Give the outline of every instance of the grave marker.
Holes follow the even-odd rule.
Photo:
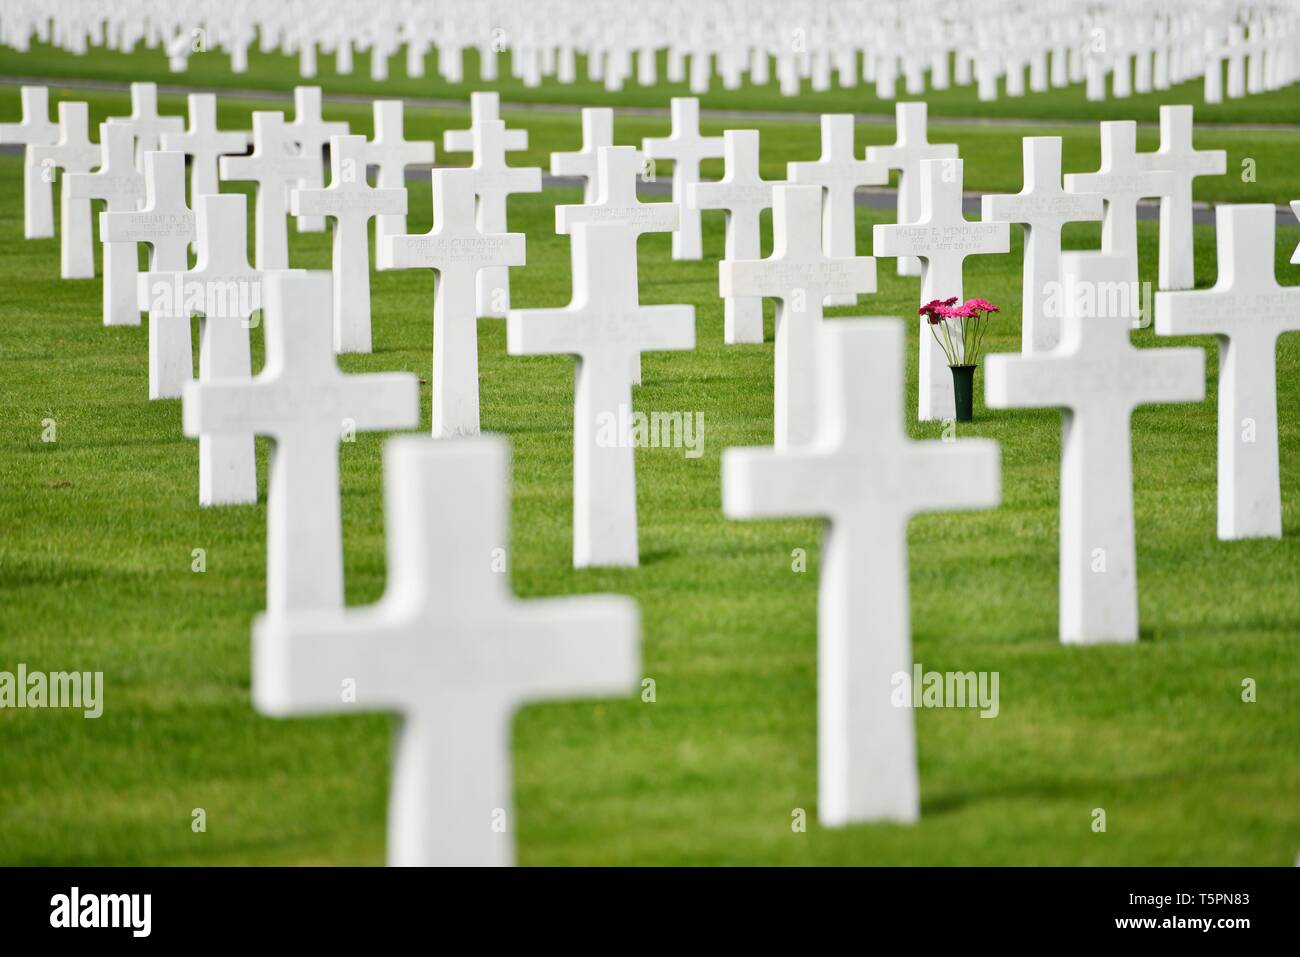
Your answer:
[[[54,145],[59,139],[59,127],[49,120],[48,92],[47,87],[21,86],[22,118],[20,122],[0,124],[0,144],[24,144],[24,237],[29,239],[54,237],[52,180],[46,178],[43,167],[33,157],[33,147]]]
[[[671,101],[671,134],[667,137],[642,139],[645,156],[655,160],[665,159],[673,161],[672,186],[672,201],[680,209],[680,224],[672,239],[672,259],[677,260],[698,260],[702,258],[702,239],[700,213],[687,202],[689,185],[700,182],[700,162],[705,159],[724,157],[724,139],[718,136],[706,137],[699,132],[699,100],[692,97],[674,97]]]

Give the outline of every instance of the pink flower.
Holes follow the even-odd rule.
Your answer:
[[[993,313],[999,311],[999,307],[985,299],[981,298],[971,298],[965,303],[963,308],[970,310],[972,312]]]

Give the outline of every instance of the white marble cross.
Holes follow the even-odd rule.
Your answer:
[[[134,249],[136,244],[147,244],[151,272],[186,272],[189,268],[189,250],[196,237],[196,218],[185,202],[185,156],[179,152],[150,151],[145,154],[145,202],[138,211],[101,212],[99,230],[104,243],[123,243]],[[189,323],[181,324],[165,318],[160,320],[151,314],[149,324],[149,399],[174,398],[179,394],[182,383],[191,379],[192,361]],[[137,309],[149,310],[149,299],[140,297],[137,284]]]
[[[574,152],[551,152],[550,171],[552,176],[581,177],[584,181],[584,204],[591,205],[597,201],[599,193],[598,162],[600,149],[613,146],[613,126],[614,116],[612,108],[583,108],[581,112],[582,134],[582,147]]]
[[[922,512],[996,507],[1000,500],[1000,459],[998,446],[990,440],[912,441],[905,432],[905,327],[895,318],[825,321],[818,337],[819,422],[815,439],[805,447],[780,451],[764,448],[725,449],[722,462],[723,508],[728,518],[739,519],[816,516],[830,523],[823,539],[817,620],[818,768],[818,816],[825,826],[884,820],[915,822],[920,808],[913,714],[892,701],[894,675],[912,672],[907,533],[910,517]]]
[[[254,628],[252,681],[255,706],[274,716],[392,710],[402,715],[395,742],[388,822],[388,864],[399,866],[513,864],[516,827],[512,804],[510,727],[516,709],[539,700],[632,693],[640,677],[640,623],[636,603],[622,596],[595,595],[519,600],[512,593],[506,562],[509,526],[509,446],[503,438],[487,435],[447,442],[411,437],[392,438],[384,451],[388,584],[381,601],[371,606],[262,617]]]
[[[1136,158],[1137,168],[1144,171],[1165,171],[1173,174],[1171,192],[1160,199],[1158,285],[1162,290],[1190,290],[1194,288],[1193,197],[1193,180],[1198,176],[1220,175],[1226,172],[1227,155],[1225,150],[1196,150],[1193,144],[1193,107],[1189,105],[1160,106],[1160,146],[1155,153],[1139,153]]]
[[[222,131],[217,128],[217,103],[215,94],[188,94],[188,128],[182,132],[164,132],[160,138],[162,150],[181,151],[191,158],[191,197],[219,193],[218,162],[220,156],[243,153],[249,145],[250,133],[246,131]]]
[[[479,378],[476,313],[474,299],[475,277],[486,269],[525,264],[525,239],[522,234],[483,233],[475,218],[474,175],[466,169],[441,169],[432,171],[433,223],[429,233],[384,238],[385,257],[392,269],[431,268],[438,271],[434,310],[433,378],[432,383],[432,432],[435,438],[477,433],[480,427]]]
[[[1024,236],[1022,303],[1022,351],[1026,353],[1051,352],[1060,342],[1060,315],[1047,307],[1054,292],[1059,295],[1062,228],[1066,223],[1101,220],[1103,213],[1103,200],[1100,194],[1065,192],[1062,188],[1062,138],[1058,136],[1024,137],[1022,141],[1024,180],[1022,191],[1013,195],[984,195],[982,202],[982,219],[986,222],[1022,223]]]
[[[724,260],[719,263],[720,295],[778,298],[775,335],[774,446],[779,450],[808,443],[816,432],[816,338],[822,322],[824,303],[829,296],[874,292],[876,288],[876,263],[872,257],[831,258],[822,249],[822,189],[817,186],[774,186],[773,228],[774,246],[772,257],[759,260]]]
[[[816,161],[787,163],[787,175],[790,182],[802,185],[818,185],[823,191],[822,245],[827,255],[838,259],[856,256],[856,191],[859,186],[888,184],[890,168],[883,162],[855,159],[854,117],[850,114],[826,114],[821,117],[821,158]],[[857,295],[828,297],[828,305],[852,305],[857,303]]]
[[[443,149],[448,152],[472,152],[474,148],[473,134],[475,129],[484,123],[497,121],[501,119],[499,111],[499,94],[495,92],[473,92],[470,97],[471,125],[469,129],[444,131]],[[505,152],[516,152],[528,149],[528,134],[526,130],[508,129],[504,133]]]
[[[939,159],[957,159],[958,147],[954,144],[932,144],[928,142],[927,125],[927,104],[923,102],[896,103],[896,142],[889,146],[868,146],[865,159],[872,162],[879,162],[899,172],[897,207],[897,221],[901,226],[914,222],[921,213],[922,172],[921,163],[926,160]],[[897,263],[897,275],[920,275],[922,271],[921,262],[915,257],[900,256]]]
[[[293,121],[284,126],[288,137],[296,146],[300,155],[314,161],[311,175],[303,178],[297,185],[305,189],[314,189],[323,187],[323,150],[333,136],[344,136],[350,134],[349,124],[345,121],[325,121],[322,117],[322,98],[320,86],[297,86],[294,90],[295,113]],[[297,228],[299,232],[323,232],[325,225],[325,217],[313,214],[304,214],[297,217]]]
[[[219,161],[221,179],[229,181],[252,181],[256,183],[255,226],[255,262],[257,269],[288,269],[287,201],[290,190],[311,179],[320,165],[320,158],[300,155],[293,144],[282,113],[258,111],[253,113],[253,152],[248,156],[222,156]]]
[[[1158,335],[1214,335],[1219,337],[1218,442],[1218,536],[1221,540],[1282,537],[1276,378],[1277,339],[1283,333],[1300,331],[1300,286],[1280,286],[1274,272],[1276,213],[1271,204],[1219,206],[1216,210],[1218,281],[1212,289],[1155,294],[1155,328]]]
[[[570,223],[573,285],[572,303],[562,308],[511,310],[507,326],[507,349],[511,356],[569,354],[577,357],[574,430],[574,565],[578,567],[639,564],[633,439],[630,433],[633,361],[644,351],[687,350],[695,348],[694,307],[687,305],[640,305],[638,294],[636,258],[629,259],[625,250],[626,223],[586,222]],[[602,149],[602,163],[621,148]],[[602,173],[602,191],[615,178]]]
[[[192,372],[189,329],[191,314],[200,314],[199,380],[204,383],[227,379],[247,380],[251,376],[250,317],[263,306],[263,282],[273,274],[248,266],[246,200],[242,194],[204,195],[195,200],[197,262],[193,269],[183,273],[149,273],[141,278],[141,300],[147,303],[151,323],[166,323],[179,327],[161,334],[158,341],[174,343],[180,351],[156,361],[167,366],[161,380],[170,384],[188,382]],[[199,437],[199,501],[202,506],[249,504],[258,501],[253,435],[216,435],[204,433]]]
[[[133,155],[134,133],[129,125],[108,121],[100,126],[101,161],[97,172],[68,175],[69,193],[74,200],[104,200],[108,212],[134,211],[146,197],[144,177],[136,168]],[[107,326],[140,324],[140,315],[137,294],[138,263],[135,242],[109,242],[101,235],[103,246],[103,323]]]
[[[578,205],[560,205],[556,207],[556,231],[561,235],[570,235],[575,224],[582,222],[594,222],[622,226],[620,231],[606,230],[607,241],[616,243],[624,260],[632,265],[630,271],[632,287],[628,295],[635,301],[640,301],[637,271],[637,241],[642,234],[653,232],[671,232],[679,227],[681,209],[674,203],[640,203],[637,194],[637,182],[642,169],[642,153],[631,146],[601,147],[598,152],[595,178],[598,185],[595,202]],[[641,384],[641,365],[638,353],[632,360],[632,384]]]
[[[1103,253],[1123,257],[1129,265],[1129,282],[1138,280],[1137,204],[1143,198],[1172,196],[1177,187],[1177,177],[1172,171],[1142,170],[1136,150],[1136,123],[1132,121],[1109,121],[1101,123],[1101,168],[1095,173],[1065,175],[1066,191],[1100,193],[1105,201],[1101,249]]]
[[[406,140],[404,133],[404,104],[402,100],[378,100],[373,103],[374,137],[364,147],[365,163],[377,167],[376,186],[380,189],[405,189],[406,169],[411,166],[430,166],[434,162],[435,152],[434,142],[428,141]],[[403,235],[407,232],[406,217],[404,213],[381,213],[376,220],[376,269],[383,270],[388,268],[384,237]]]
[[[49,119],[48,92],[47,87],[21,86],[22,118],[20,122],[0,124],[0,144],[21,144],[25,146],[24,175],[24,237],[29,239],[54,237],[54,230],[52,180],[46,177],[44,169],[33,157],[33,147],[54,145],[59,140],[59,126]]]
[[[1140,297],[1126,257],[1097,253],[1065,253],[1062,264],[1062,342],[1054,353],[1029,355],[992,354],[986,360],[986,400],[991,409],[1053,407],[1063,409],[1060,505],[1060,640],[1066,643],[1136,642],[1139,636],[1131,445],[1131,414],[1140,404],[1200,401],[1204,396],[1204,352],[1199,349],[1157,348],[1135,349],[1130,342],[1130,328],[1139,311]]]
[[[539,167],[510,167],[506,161],[509,138],[504,122],[493,119],[485,119],[475,123],[471,132],[474,160],[467,170],[473,175],[464,179],[465,187],[472,189],[477,198],[476,211],[477,229],[484,234],[503,234],[507,232],[507,200],[511,194],[540,192],[542,187],[541,172]],[[476,310],[480,317],[504,317],[509,310],[509,269],[503,265],[480,268],[476,282]]]
[[[763,210],[773,208],[773,189],[782,183],[762,180],[759,171],[759,132],[752,130],[729,130],[724,133],[725,174],[721,181],[690,184],[688,195],[689,206],[696,209],[723,209],[726,215],[725,259],[729,261],[758,260],[761,256],[761,215]],[[762,297],[730,296],[724,300],[724,341],[729,344],[764,342],[763,324]]]
[[[703,159],[722,158],[724,154],[724,142],[721,136],[702,136],[699,129],[699,101],[692,97],[674,97],[671,101],[671,134],[666,138],[643,138],[643,149],[646,156],[654,160],[664,159],[672,161],[672,200],[680,210],[680,226],[672,237],[672,259],[677,260],[698,260],[702,258],[702,236],[700,212],[687,202],[689,185],[700,182],[700,164]]]
[[[300,610],[342,608],[344,598],[339,459],[339,443],[354,441],[357,432],[415,427],[419,420],[418,380],[409,373],[342,374],[337,366],[333,347],[331,281],[325,272],[278,276],[268,279],[264,293],[265,366],[255,379],[221,379],[186,383],[182,402],[185,435],[245,436],[267,435],[275,441],[269,469],[267,504],[267,611],[270,616]]]
[[[919,214],[908,224],[878,224],[873,227],[873,252],[878,256],[915,256],[923,261],[920,304],[951,297],[963,298],[964,259],[974,255],[1009,253],[1011,228],[1007,222],[968,222],[963,213],[963,161],[959,159],[923,160],[919,167],[921,202]],[[955,402],[952,381],[944,351],[929,331],[925,316],[917,319],[919,330],[918,418],[923,421],[955,419]]]
[[[151,82],[135,82],[130,84],[131,114],[123,118],[114,118],[113,122],[117,122],[130,127],[135,138],[135,165],[143,173],[144,153],[159,150],[160,137],[165,134],[182,132],[184,125],[183,117],[159,114],[157,104],[157,85]]]
[[[88,103],[65,101],[58,104],[59,138],[53,145],[32,145],[26,150],[41,171],[45,183],[53,182],[55,169],[60,170],[60,276],[65,279],[92,279],[95,274],[95,266],[90,198],[72,198],[70,186],[72,175],[88,174],[100,164],[102,157],[101,147],[88,139]]]
[[[291,211],[296,214],[319,215],[334,218],[332,267],[335,350],[339,353],[370,353],[371,347],[369,220],[381,214],[406,216],[407,191],[404,185],[397,188],[371,188],[366,178],[365,136],[333,136],[330,141],[331,182],[329,188],[296,188],[291,193]]]

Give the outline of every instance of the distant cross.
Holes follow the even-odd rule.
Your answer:
[[[627,227],[620,223],[575,222],[570,225],[573,285],[572,303],[562,308],[511,310],[507,327],[507,350],[511,356],[569,354],[577,357],[574,430],[574,566],[636,566],[639,562],[634,451],[630,430],[633,362],[644,351],[685,350],[694,349],[694,307],[687,305],[640,305],[634,259],[630,264],[622,247]],[[617,149],[602,150],[602,164]],[[602,175],[602,190],[613,178]]]
[[[332,330],[331,281],[324,272],[270,278],[265,291],[264,318],[266,360],[263,371],[255,378],[186,383],[183,408],[185,433],[191,437],[204,434],[234,437],[265,434],[275,441],[269,469],[267,504],[267,613],[272,616],[299,610],[342,609],[344,597],[339,462],[340,441],[353,441],[356,432],[415,427],[419,420],[418,379],[409,373],[341,374],[335,360]]]
[[[470,96],[471,124],[469,129],[444,131],[443,149],[448,152],[472,152],[474,148],[473,134],[475,129],[485,123],[501,120],[499,109],[499,94],[495,92],[474,92]],[[506,129],[504,136],[504,148],[506,152],[524,151],[528,148],[528,130]]]
[[[689,186],[700,181],[701,160],[724,157],[724,142],[721,136],[702,136],[699,129],[699,101],[693,97],[674,97],[671,101],[671,135],[663,138],[645,138],[642,145],[645,155],[655,160],[663,159],[672,160],[672,201],[680,209],[681,225],[672,238],[672,259],[677,260],[698,260],[702,258],[702,236],[700,212],[687,203]]]
[[[317,189],[323,187],[323,150],[333,136],[344,136],[350,134],[349,124],[345,121],[325,121],[322,116],[322,98],[320,86],[296,86],[294,90],[295,113],[293,121],[285,125],[285,131],[302,156],[314,160],[311,175],[301,180],[297,185],[305,189]],[[299,232],[322,232],[325,227],[324,216],[305,214],[297,217],[297,228]]]
[[[378,167],[376,186],[380,189],[405,189],[407,167],[414,166],[427,167],[432,165],[435,155],[434,142],[407,140],[404,135],[404,104],[402,100],[380,100],[373,103],[374,138],[364,146],[365,163]],[[383,237],[407,234],[406,213],[379,213],[376,229],[376,268],[381,270],[389,268],[385,256]]]
[[[59,139],[59,126],[49,120],[48,91],[47,87],[21,86],[22,118],[20,122],[0,124],[0,144],[24,144],[24,237],[30,239],[54,237],[52,179],[47,178],[43,167],[34,158],[33,147],[54,145]]]
[[[910,709],[893,705],[893,676],[912,672],[907,532],[910,517],[921,512],[992,508],[1000,501],[1000,459],[997,444],[986,439],[912,441],[904,429],[905,331],[896,319],[827,320],[818,336],[819,425],[815,442],[794,449],[730,448],[722,459],[723,510],[732,519],[816,516],[826,520],[818,608],[818,815],[826,827],[881,820],[915,822],[920,812],[914,722]]]
[[[582,147],[575,152],[551,152],[550,172],[552,176],[580,177],[584,180],[584,204],[591,205],[597,201],[599,191],[598,162],[600,148],[613,146],[613,110],[609,108],[583,108],[581,112],[582,132]]]
[[[790,162],[787,167],[789,182],[804,185],[818,185],[823,191],[822,245],[827,255],[837,258],[848,258],[856,255],[856,214],[855,197],[858,186],[888,184],[889,168],[885,163],[855,159],[854,120],[851,114],[824,114],[821,118],[821,159],[809,162]],[[851,305],[857,303],[857,295],[829,297],[829,305]]]
[[[1218,282],[1212,289],[1157,293],[1155,300],[1155,328],[1158,335],[1216,335],[1219,339],[1218,438],[1218,535],[1219,539],[1281,538],[1282,532],[1276,380],[1276,346],[1280,334],[1300,331],[1300,286],[1280,286],[1274,275],[1276,212],[1271,204],[1222,205],[1217,208],[1217,236]]]
[[[282,113],[258,111],[253,113],[253,134],[254,148],[250,156],[222,156],[219,161],[221,179],[231,181],[252,181],[256,183],[255,228],[255,262],[258,269],[288,269],[287,203],[288,191],[313,178],[314,170],[320,166],[320,158],[299,155],[293,144]]]
[[[874,292],[876,288],[876,265],[873,257],[829,258],[822,249],[822,189],[817,186],[774,186],[773,228],[774,248],[771,258],[757,260],[722,260],[719,265],[721,296],[753,296],[777,298],[775,338],[774,446],[781,450],[811,442],[816,430],[816,338],[823,321],[823,304],[829,296]]]
[[[1132,121],[1110,121],[1101,123],[1101,169],[1094,173],[1065,175],[1065,185],[1068,192],[1099,192],[1105,200],[1101,249],[1103,253],[1122,257],[1129,265],[1128,281],[1136,282],[1138,278],[1138,258],[1136,212],[1138,203],[1142,198],[1171,196],[1177,187],[1177,176],[1169,171],[1142,170],[1136,150],[1136,123]]]
[[[1197,177],[1226,173],[1227,153],[1223,150],[1196,150],[1193,144],[1193,106],[1160,106],[1160,147],[1155,153],[1137,153],[1136,162],[1139,170],[1169,172],[1173,174],[1172,191],[1160,199],[1160,211],[1158,284],[1162,290],[1191,290],[1195,287],[1193,228],[1193,180]]]
[[[435,438],[476,433],[480,430],[479,376],[476,311],[474,305],[475,276],[483,270],[525,263],[525,240],[522,234],[498,233],[484,234],[475,220],[473,174],[466,169],[441,169],[432,171],[433,225],[428,233],[384,238],[386,260],[392,269],[431,268],[438,272],[434,309],[432,431]]]
[[[151,273],[143,277],[141,298],[149,303],[150,323],[168,323],[182,327],[161,335],[185,350],[176,354],[163,381],[180,384],[190,379],[189,319],[196,312],[200,317],[199,381],[204,383],[227,379],[247,380],[251,375],[250,316],[262,307],[264,283],[273,273],[248,266],[246,200],[242,194],[202,195],[196,201],[197,265],[187,272]],[[216,435],[205,433],[199,437],[199,501],[202,506],[249,504],[258,501],[253,435]]]
[[[1066,643],[1135,642],[1139,637],[1131,446],[1131,413],[1140,404],[1200,401],[1204,395],[1204,355],[1201,349],[1133,348],[1129,331],[1138,311],[1137,286],[1125,257],[1098,253],[1066,253],[1063,257],[1063,339],[1057,351],[1043,355],[992,354],[986,361],[986,403],[993,408],[1057,407],[1063,410],[1060,505],[1060,639]]]
[[[405,186],[391,189],[370,187],[366,179],[365,136],[334,136],[330,142],[331,182],[328,188],[298,188],[291,192],[291,210],[295,212],[334,218],[332,270],[335,350],[340,353],[371,351],[369,220],[381,214],[406,215],[407,193]]]
[[[101,147],[88,139],[88,103],[64,101],[58,105],[59,137],[54,145],[36,145],[29,147],[27,152],[40,169],[45,182],[53,182],[55,168],[60,170],[60,276],[65,279],[93,279],[95,274],[95,267],[90,198],[73,199],[70,188],[71,176],[89,173],[100,164],[102,156]]]
[[[1061,229],[1068,222],[1101,220],[1103,212],[1103,199],[1099,194],[1065,192],[1062,188],[1062,137],[1023,137],[1024,186],[1018,194],[983,196],[982,219],[986,222],[1020,223],[1024,228],[1022,303],[1022,350],[1025,354],[1051,352],[1060,342],[1060,318],[1057,312],[1047,307],[1054,292],[1060,294]]]
[[[105,212],[100,214],[100,235],[106,243],[122,243],[133,249],[139,243],[149,247],[150,270],[156,272],[186,272],[189,268],[189,247],[196,237],[195,216],[185,203],[185,156],[179,152],[151,151],[145,154],[145,202],[138,211]],[[192,373],[192,358],[189,326],[151,316],[149,323],[149,399],[172,398],[178,396],[182,382],[188,381]],[[149,309],[149,299],[140,297],[138,281],[136,310]]]
[[[573,596],[520,600],[513,595],[503,561],[509,541],[509,445],[498,436],[481,436],[448,443],[413,437],[392,438],[385,449],[385,513],[388,549],[388,586],[379,602],[370,606],[261,617],[254,628],[253,699],[260,712],[277,716],[392,710],[402,715],[395,740],[388,823],[388,864],[398,866],[510,865],[514,855],[510,738],[513,713],[526,702],[596,695],[629,695],[640,677],[640,620],[635,602],[621,596]],[[354,687],[353,699],[339,692]]]
[[[1011,228],[1007,222],[968,222],[963,213],[963,161],[959,159],[925,160],[920,165],[921,206],[919,214],[908,224],[873,226],[874,253],[878,256],[912,256],[923,260],[920,303],[952,297],[963,298],[964,260],[973,255],[1009,253]],[[955,404],[951,375],[944,352],[929,330],[926,317],[918,317],[919,337],[918,419],[923,420],[954,420]],[[953,338],[960,339],[959,331],[953,330]]]
[[[957,159],[958,147],[954,144],[932,144],[928,142],[927,125],[927,104],[923,102],[896,103],[896,142],[891,146],[869,146],[866,151],[867,161],[884,163],[888,168],[899,171],[897,210],[897,224],[902,225],[913,223],[921,214],[921,196],[924,177],[921,165],[923,161],[938,159]],[[897,263],[897,275],[922,275],[921,262],[916,257],[900,256]]]
[[[130,127],[135,138],[135,166],[143,173],[144,153],[159,150],[160,137],[166,134],[183,132],[184,120],[180,116],[162,115],[158,113],[156,84],[151,82],[135,82],[130,84],[130,93],[132,108],[129,116],[113,120]]]
[[[165,132],[160,136],[162,150],[179,150],[191,158],[191,197],[219,193],[218,157],[243,153],[249,145],[250,133],[243,131],[222,131],[217,128],[216,94],[189,94],[187,98],[189,122],[185,132]]]
[[[476,123],[472,131],[474,161],[467,169],[473,175],[462,180],[477,196],[477,229],[484,234],[503,234],[507,232],[507,200],[511,194],[541,191],[541,173],[539,167],[509,167],[506,162],[508,136],[503,122],[499,120],[484,120]],[[476,309],[479,316],[498,317],[506,315],[509,308],[509,272],[506,266],[492,266],[480,269],[477,279]]]
[[[642,234],[653,232],[671,232],[679,227],[681,209],[672,202],[641,203],[637,195],[636,186],[642,167],[642,154],[631,146],[602,147],[598,152],[596,176],[598,187],[595,201],[589,204],[575,205],[560,205],[556,207],[556,231],[562,235],[570,235],[575,224],[585,222],[620,225],[623,229],[606,231],[607,241],[615,243],[620,251],[618,257],[631,266],[620,271],[630,274],[631,289],[628,296],[639,302],[637,241]],[[632,384],[641,384],[641,366],[639,352],[632,360]]]
[[[136,170],[133,153],[134,135],[131,126],[115,122],[107,122],[100,125],[101,160],[97,172],[68,175],[70,196],[75,200],[103,199],[108,212],[123,212],[136,210],[145,197],[144,176]],[[137,295],[138,264],[135,242],[107,242],[101,233],[103,244],[103,321],[105,326],[126,325],[140,325],[140,316]]]
[[[759,171],[759,132],[750,130],[729,130],[724,133],[724,152],[725,174],[721,181],[691,184],[688,196],[689,204],[696,209],[723,209],[726,215],[725,259],[729,261],[758,260],[761,256],[761,213],[773,206],[773,188],[781,183],[762,180]],[[762,297],[732,296],[724,300],[724,341],[729,344],[764,342]]]

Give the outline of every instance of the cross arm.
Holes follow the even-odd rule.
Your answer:
[[[581,354],[580,336],[574,314],[568,307],[554,309],[509,310],[507,317],[507,353],[516,356],[530,355]]]
[[[991,407],[1000,409],[1019,408],[1070,407],[1073,400],[1066,388],[1070,380],[1068,364],[1050,355],[1027,356],[1005,353],[987,355],[985,366],[986,403]]]
[[[419,425],[419,385],[417,377],[410,373],[389,372],[341,376],[341,387],[334,392],[340,404],[338,409],[340,421],[345,418],[354,420],[358,428],[367,431],[378,431],[413,428]]]
[[[734,519],[808,517],[830,518],[829,509],[823,509],[810,498],[810,491],[825,485],[826,460],[823,456],[803,451],[786,451],[779,453],[769,448],[727,448],[722,455],[723,512],[728,517]]]
[[[243,434],[273,435],[278,430],[274,417],[265,414],[266,406],[264,391],[251,379],[227,379],[212,381],[185,381],[183,388],[183,431],[186,436],[193,438],[203,434]]]
[[[911,513],[965,509],[984,509],[997,507],[1001,500],[1001,471],[1000,448],[995,441],[986,439],[965,439],[955,443],[940,443],[932,441],[913,443],[908,451],[911,466],[905,495]]]
[[[1182,347],[1178,348],[1150,348],[1141,350],[1144,361],[1144,389],[1141,401],[1148,403],[1175,402],[1198,402],[1205,398],[1205,354],[1202,348]]]
[[[637,312],[647,320],[644,327],[645,331],[638,344],[642,351],[669,351],[690,350],[695,347],[695,307],[688,305],[654,305],[641,307]]]

